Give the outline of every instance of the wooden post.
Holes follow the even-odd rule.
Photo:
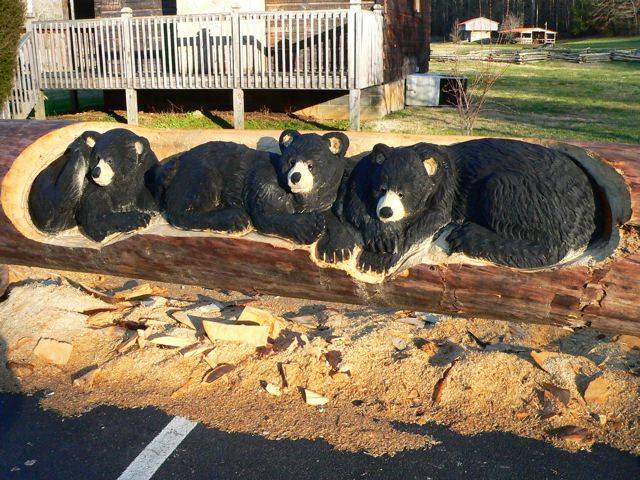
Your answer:
[[[233,88],[233,102],[234,124],[234,129],[245,129],[244,118],[244,91],[239,88]]]
[[[70,95],[71,113],[75,113],[79,111],[79,101],[78,90],[72,90],[70,91]]]
[[[356,88],[357,89],[350,89],[349,94],[350,125],[349,126],[350,130],[355,131],[361,131],[360,117],[361,95],[361,90]]]
[[[38,120],[45,120],[46,118],[45,105],[44,94],[42,90],[39,90],[36,95],[37,95],[35,106],[35,118]]]
[[[132,16],[132,8],[126,7],[121,10],[122,32],[122,43],[124,64],[125,82],[125,93],[127,113],[127,123],[133,125],[138,125],[138,113],[137,92],[134,88],[134,70],[132,36],[131,20]]]
[[[138,112],[137,91],[134,89],[127,88],[129,89],[125,89],[126,104],[127,114],[127,123],[131,125],[138,125],[139,122],[138,117]]]
[[[356,131],[360,131],[361,127],[360,122],[360,103],[361,92],[360,87],[359,56],[361,48],[362,39],[358,34],[360,33],[361,13],[361,0],[350,0],[350,5],[348,31],[348,56],[349,94],[350,130]]]

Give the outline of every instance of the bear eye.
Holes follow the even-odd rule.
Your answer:
[[[380,188],[380,193],[385,194],[387,192],[387,188],[383,187]]]
[[[398,193],[399,198],[403,198],[404,196],[405,195],[401,192]]]
[[[313,170],[314,166],[313,164],[308,164],[308,168],[309,170]]]

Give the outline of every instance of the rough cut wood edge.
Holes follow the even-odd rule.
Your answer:
[[[632,192],[632,217],[623,230],[623,242],[615,256],[593,267],[583,265],[533,273],[490,265],[418,265],[381,284],[373,285],[358,282],[342,271],[322,268],[311,262],[305,249],[286,249],[277,243],[256,248],[255,239],[192,236],[179,238],[151,234],[139,235],[97,250],[49,245],[25,238],[6,216],[6,196],[13,194],[3,179],[2,196],[3,212],[0,216],[0,262],[116,275],[305,298],[328,301],[386,306],[464,316],[561,325],[588,326],[611,332],[640,334],[640,263],[638,225],[638,208],[640,197],[640,146],[584,143],[574,143],[599,155],[623,174]],[[35,122],[0,122],[0,176],[4,177],[15,160],[22,155],[27,148],[40,138],[55,137],[64,145],[76,132],[91,129],[103,131],[115,125],[86,124],[70,127],[64,122]],[[241,141],[251,146],[273,145],[278,132],[188,131],[168,131],[131,128],[148,137],[154,147],[160,138],[166,141],[157,150],[161,158],[193,145],[216,139]],[[461,137],[425,137],[385,134],[385,141],[398,145],[426,141],[449,143],[465,140]],[[352,154],[368,149],[380,139],[380,133],[352,134]]]

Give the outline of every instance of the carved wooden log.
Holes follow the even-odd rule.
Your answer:
[[[85,130],[104,131],[115,127],[110,124],[72,124],[67,122],[3,121],[0,125],[0,176],[2,180],[0,224],[0,262],[76,271],[92,272],[245,291],[250,291],[328,301],[384,306],[463,316],[560,325],[589,326],[605,331],[640,335],[640,145],[627,145],[573,142],[600,157],[622,174],[631,193],[632,216],[620,230],[622,238],[614,254],[593,266],[577,265],[535,272],[517,271],[506,267],[467,264],[417,265],[379,284],[362,283],[340,270],[319,267],[310,258],[308,249],[277,240],[266,240],[254,234],[241,238],[151,230],[100,248],[77,236],[51,238],[37,231],[30,221],[25,199],[35,175],[52,160],[61,154],[69,143]],[[218,140],[236,141],[264,149],[277,149],[278,131],[226,131],[206,130],[186,131],[131,128],[150,140],[153,149],[161,159],[207,141]],[[391,145],[406,145],[421,141],[448,144],[465,140],[461,137],[432,137],[371,133],[353,133],[351,139],[350,155],[368,150],[381,139]]]

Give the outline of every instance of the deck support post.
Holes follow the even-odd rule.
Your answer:
[[[349,102],[350,120],[350,124],[349,128],[353,131],[361,131],[361,89],[356,88],[349,91]]]
[[[79,99],[78,90],[70,90],[69,92],[71,108],[71,112],[76,114],[79,110]]]
[[[127,114],[127,123],[131,125],[138,125],[139,121],[138,116],[138,110],[137,91],[134,89],[127,88],[129,89],[125,89],[126,104]]]
[[[45,97],[43,91],[39,90],[37,93],[36,103],[34,109],[35,119],[40,120],[46,120],[45,105]]]
[[[233,101],[234,129],[245,129],[244,90],[239,88],[233,88]]]

